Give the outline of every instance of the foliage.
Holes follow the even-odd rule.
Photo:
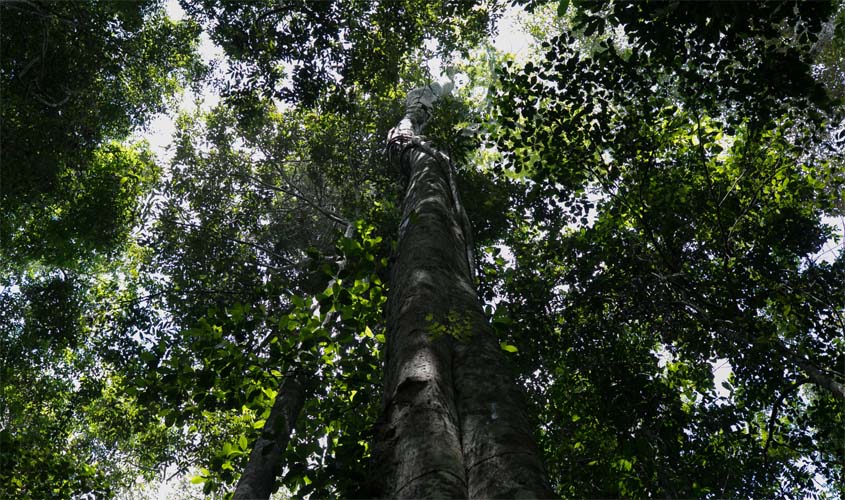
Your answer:
[[[196,24],[187,22],[176,23],[166,18],[158,2],[37,2],[3,2],[0,45],[3,55],[0,83],[4,89],[0,113],[3,122],[0,209],[5,213],[0,228],[4,258],[19,263],[34,259],[61,266],[110,251],[125,233],[140,185],[149,181],[149,168],[139,169],[138,161],[111,141],[122,141],[132,130],[144,124],[151,114],[163,111],[166,99],[201,69],[193,50],[198,33]]]
[[[562,494],[574,496],[791,496],[821,490],[812,484],[817,473],[827,478],[828,493],[835,495],[843,473],[837,458],[843,450],[828,439],[828,422],[842,420],[843,402],[825,389],[825,376],[842,382],[842,296],[843,256],[826,261],[813,257],[833,234],[821,216],[841,213],[843,149],[831,133],[841,118],[809,76],[808,47],[829,9],[819,4],[789,12],[766,3],[752,9],[708,8],[702,4],[621,3],[603,9],[586,3],[573,28],[583,36],[598,36],[598,42],[580,43],[567,32],[545,43],[543,60],[504,70],[498,105],[498,146],[507,153],[505,167],[530,179],[513,213],[513,237],[507,239],[517,263],[499,279],[508,299],[500,306],[515,323],[515,344],[532,346],[519,352],[541,421],[541,432]],[[731,366],[732,374],[720,389],[714,386],[713,364]],[[806,28],[797,42],[780,38],[782,30],[797,24]],[[624,27],[625,37],[612,37],[616,26]],[[712,14],[723,22],[704,22]]]
[[[383,140],[400,116],[404,91],[428,80],[423,64],[435,46],[469,82],[439,104],[426,135],[456,162],[461,198],[472,218],[479,255],[479,287],[502,349],[524,382],[552,481],[564,497],[833,497],[843,494],[843,402],[830,387],[845,383],[845,262],[841,251],[821,253],[836,236],[830,217],[845,217],[841,98],[842,7],[823,2],[551,2],[521,2],[554,18],[534,23],[535,59],[524,65],[483,45],[462,62],[447,57],[480,43],[501,6],[467,1],[238,2],[199,0],[181,2],[192,21],[166,20],[159,2],[7,2],[2,5],[3,168],[0,270],[0,495],[23,498],[125,495],[139,475],[152,481],[165,470],[183,475],[208,497],[224,498],[236,482],[285,377],[305,377],[308,395],[277,486],[294,497],[371,497],[370,445],[379,407],[387,273],[403,185],[383,157]],[[179,116],[171,164],[158,167],[144,144],[126,144],[126,135],[164,107],[175,91],[203,73],[194,51],[201,24],[227,54],[223,105]],[[430,318],[434,333],[469,341],[461,317]]]
[[[143,209],[143,199],[160,173],[146,145],[124,143],[130,133],[145,123],[151,114],[162,111],[175,92],[202,69],[193,50],[198,31],[195,23],[175,23],[166,18],[159,2],[98,2],[92,3],[17,1],[0,5],[0,50],[2,54],[0,116],[3,122],[0,170],[0,296],[4,318],[0,326],[0,382],[1,495],[18,498],[62,498],[85,493],[106,496],[161,462],[167,431],[136,416],[141,411],[123,396],[123,380],[109,372],[107,358],[125,344],[110,328],[109,319],[126,292],[125,281],[135,260],[127,240]]]
[[[226,94],[250,94],[255,91],[293,102],[312,104],[328,91],[342,99],[332,101],[342,105],[347,93],[381,94],[392,89],[403,73],[414,67],[406,57],[420,48],[427,39],[437,40],[441,54],[469,47],[486,33],[499,8],[497,2],[478,2],[474,0],[398,0],[386,2],[348,1],[322,1],[318,2],[282,1],[243,2],[222,0],[182,0],[184,9],[208,26],[212,39],[227,52],[232,66],[232,79],[227,83]]]
[[[92,284],[91,276],[55,271],[35,271],[0,292],[4,320],[0,329],[0,345],[2,390],[0,394],[2,475],[0,481],[4,495],[19,498],[65,498],[84,492],[108,496],[140,474],[149,476],[165,458],[172,437],[166,427],[150,421],[148,412],[124,393],[127,381],[109,370],[107,360],[114,355],[121,356],[122,337],[105,329],[126,295],[117,282],[100,273],[102,282]]]

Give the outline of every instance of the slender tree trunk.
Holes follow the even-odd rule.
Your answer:
[[[292,433],[306,400],[310,395],[317,373],[297,371],[284,377],[270,413],[263,426],[261,434],[254,444],[248,461],[235,489],[232,500],[264,500],[270,498],[276,481],[284,466],[284,453]],[[327,327],[337,316],[336,312],[326,312],[322,326]],[[347,222],[344,237],[351,238],[354,233],[354,226]],[[339,262],[339,270],[345,269],[346,259]],[[315,305],[311,311],[312,315],[317,312],[319,306]],[[308,366],[299,368],[308,371]],[[330,287],[334,280],[329,283]]]
[[[548,485],[520,392],[505,368],[503,354],[485,316],[475,290],[468,224],[455,188],[451,163],[444,155],[421,141],[419,135],[440,87],[429,87],[409,93],[407,115],[389,136],[390,157],[409,177],[396,256],[391,271],[387,316],[388,327],[384,407],[376,435],[377,480],[381,496],[389,498],[551,498],[556,496]]]
[[[305,376],[294,374],[285,377],[280,387],[269,416],[266,420],[261,434],[254,444],[247,464],[240,478],[233,496],[233,500],[245,500],[268,499],[273,491],[276,479],[282,470],[284,453],[293,429],[305,402],[306,392]]]

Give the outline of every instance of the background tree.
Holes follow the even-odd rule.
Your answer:
[[[422,49],[425,41],[436,41],[439,55],[447,55],[456,50],[466,50],[484,38],[501,9],[500,2],[478,2],[474,0],[399,0],[384,2],[333,0],[314,2],[295,0],[244,2],[221,0],[183,0],[181,4],[187,12],[203,22],[208,28],[212,38],[230,57],[233,78],[226,84],[225,93],[246,101],[255,93],[309,105],[328,93],[333,104],[343,106],[346,97],[361,93],[379,95],[391,90],[403,75],[417,70],[418,66],[407,56]]]
[[[314,381],[304,396],[313,401],[306,407],[321,417],[310,416],[316,429],[297,437],[303,459],[318,452],[317,442],[333,419],[340,433],[337,417],[326,417],[340,411],[353,400],[342,402],[316,399],[331,390],[332,370],[367,383],[377,361],[371,360],[374,338],[371,332],[360,346],[351,345],[368,326],[377,331],[377,309],[358,319],[353,291],[378,304],[381,277],[376,269],[360,269],[356,262],[367,254],[374,264],[378,237],[353,223],[356,210],[378,216],[378,202],[372,199],[379,183],[391,184],[368,165],[368,149],[361,147],[371,134],[372,117],[361,111],[367,122],[338,120],[336,115],[314,111],[279,113],[270,104],[265,114],[251,116],[247,125],[239,125],[231,109],[221,108],[198,120],[184,120],[173,168],[174,175],[162,192],[161,216],[150,243],[161,250],[149,265],[150,289],[160,290],[150,301],[171,314],[152,335],[157,345],[149,350],[145,386],[156,387],[164,375],[174,390],[156,401],[175,424],[199,429],[209,411],[222,416],[240,412],[244,404],[257,411],[255,423],[274,401],[265,394],[278,391],[282,374],[302,373]],[[232,482],[243,463],[243,452],[214,454],[224,445],[220,441],[205,445],[201,461],[228,465],[224,475],[206,485]],[[372,390],[348,389],[342,380],[346,399],[350,390],[361,393],[355,404],[366,404]],[[298,487],[308,474],[304,467],[288,477]],[[336,242],[349,225],[357,230],[357,237]],[[359,178],[355,185],[332,181],[334,175]],[[325,484],[314,471],[308,480],[313,489]],[[333,310],[343,325],[329,324],[325,318]],[[338,353],[350,351],[342,365],[335,362]],[[310,298],[319,293],[319,307],[313,308]],[[337,267],[341,259],[349,261],[343,272]],[[214,440],[231,437],[228,430]],[[155,275],[165,269],[167,280]],[[187,344],[182,340],[187,333],[193,341]]]
[[[165,17],[160,1],[86,3],[12,1],[2,5],[2,72],[3,98],[0,108],[3,122],[2,147],[2,241],[4,258],[25,262],[30,258],[57,265],[73,264],[78,258],[106,253],[126,236],[138,198],[138,189],[155,177],[145,167],[112,141],[122,142],[133,130],[143,125],[152,114],[163,110],[167,100],[201,68],[193,49],[199,32],[195,22],[173,22]]]
[[[22,498],[66,497],[85,492],[108,496],[117,486],[157,466],[162,456],[144,447],[166,440],[166,430],[138,418],[138,410],[121,395],[121,377],[102,365],[111,348],[111,331],[98,331],[103,317],[114,312],[109,306],[120,302],[126,290],[118,283],[135,259],[127,250],[129,232],[140,216],[143,198],[160,172],[145,145],[123,142],[201,69],[193,49],[198,31],[194,22],[176,23],[166,18],[159,2],[112,3],[32,2],[4,2],[0,9],[0,68],[2,136],[0,168],[0,298],[3,304],[0,340],[2,395],[0,399],[0,495]]]

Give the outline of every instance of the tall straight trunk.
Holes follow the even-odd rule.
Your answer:
[[[246,466],[239,480],[232,498],[234,500],[245,500],[268,499],[273,491],[276,479],[281,472],[284,464],[283,457],[293,429],[305,402],[306,394],[306,381],[303,375],[293,374],[284,378],[269,415],[265,422],[261,434],[255,442]]]
[[[487,320],[475,289],[468,220],[462,210],[449,159],[421,140],[419,135],[429,115],[439,85],[411,91],[408,98],[407,115],[389,136],[388,148],[391,159],[409,178],[395,259],[391,269],[387,316],[387,347],[383,414],[376,433],[377,480],[381,496],[389,498],[549,498],[556,496],[549,486],[519,390],[506,369],[503,354]]]

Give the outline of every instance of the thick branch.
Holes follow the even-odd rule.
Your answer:
[[[837,399],[845,402],[845,386],[826,374],[812,363],[808,360],[799,354],[794,352],[780,342],[776,342],[775,345],[777,349],[791,358],[805,373],[813,383],[828,390]]]

